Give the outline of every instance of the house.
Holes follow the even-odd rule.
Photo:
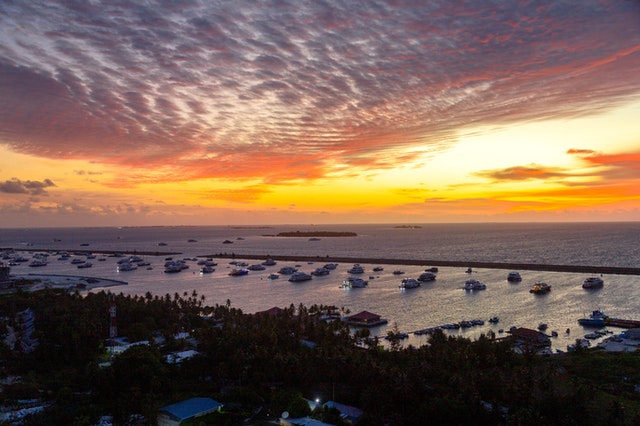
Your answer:
[[[309,417],[295,418],[291,418],[285,417],[280,419],[280,426],[331,426],[333,425]]]
[[[367,326],[369,327],[387,323],[388,321],[377,314],[366,311],[359,312],[360,313],[347,317],[347,321],[350,325]]]
[[[551,343],[549,336],[541,332],[535,330],[524,328],[516,328],[516,329],[508,331],[517,343],[529,347],[540,347],[549,346]]]
[[[355,425],[363,414],[363,412],[361,409],[351,406],[343,404],[338,403],[333,401],[328,401],[323,406],[330,409],[333,408],[337,409],[340,413],[341,418],[348,424]]]
[[[186,421],[212,413],[219,410],[222,406],[222,404],[210,398],[202,397],[196,397],[166,406],[160,409],[158,414],[157,421],[157,426],[170,426],[179,425]]]

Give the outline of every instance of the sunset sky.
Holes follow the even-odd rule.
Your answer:
[[[4,1],[0,1],[0,227],[58,226],[385,223],[640,220],[640,1],[605,1],[335,1],[329,0],[137,1]]]

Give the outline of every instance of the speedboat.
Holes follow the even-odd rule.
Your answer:
[[[209,273],[213,273],[215,270],[212,266],[205,265],[204,264],[200,270],[200,273],[205,274]]]
[[[265,266],[271,266],[276,265],[276,262],[272,259],[269,258],[262,262],[261,264]]]
[[[536,282],[529,291],[531,293],[538,294],[542,294],[550,292],[551,288],[551,286],[543,282]]]
[[[404,271],[400,270],[394,270],[392,273],[392,274],[397,275],[401,275],[405,273]]]
[[[411,289],[416,288],[421,286],[421,282],[413,278],[404,278],[399,286],[399,287],[403,289]]]
[[[271,273],[267,278],[270,280],[274,280],[279,278],[279,275],[275,273]]]
[[[233,268],[229,273],[228,275],[231,276],[240,276],[247,275],[249,272],[249,270],[244,268]]]
[[[589,277],[584,280],[582,287],[585,289],[591,289],[602,288],[604,283],[603,279],[599,277]]]
[[[364,268],[359,264],[354,264],[347,272],[351,274],[360,274],[364,273]]]
[[[377,266],[373,268],[373,271],[376,272],[380,272],[384,270],[385,269],[381,266]]]
[[[335,263],[329,263],[324,265],[324,268],[330,270],[334,270],[336,269],[338,265]]]
[[[307,281],[312,279],[312,276],[304,272],[300,271],[296,271],[290,276],[288,281],[293,282],[298,282]]]
[[[436,279],[436,275],[432,272],[423,272],[417,279],[417,280],[423,282],[432,281]]]
[[[92,262],[88,262],[88,261],[81,264],[78,264],[77,267],[79,269],[89,268],[92,267]]]
[[[522,280],[522,278],[519,272],[515,271],[510,271],[512,272],[509,272],[507,277],[507,281],[512,282],[518,282]]]
[[[368,285],[368,281],[358,277],[347,277],[343,282],[342,287],[345,288],[363,288],[367,286]]]
[[[486,285],[476,279],[468,279],[465,283],[463,289],[469,291],[485,290],[486,289]]]
[[[138,265],[134,263],[129,262],[126,262],[119,264],[117,268],[118,272],[129,271],[136,270],[138,267]]]
[[[39,267],[46,266],[47,264],[47,260],[44,258],[33,258],[33,259],[29,264],[30,267]]]

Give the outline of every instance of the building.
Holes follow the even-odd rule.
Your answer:
[[[166,406],[160,409],[158,414],[157,421],[157,426],[171,426],[180,425],[184,422],[221,410],[222,404],[210,398],[202,397],[196,397]]]
[[[549,336],[541,332],[535,330],[524,328],[516,328],[516,329],[508,331],[511,335],[517,344],[529,348],[539,348],[543,347],[550,346],[551,342]]]
[[[381,318],[381,316],[377,314],[366,311],[359,312],[360,313],[347,317],[347,321],[350,325],[365,326],[369,327],[384,324],[388,322],[386,319]]]
[[[359,420],[363,414],[363,412],[361,409],[351,406],[343,404],[338,403],[333,401],[329,401],[324,404],[324,407],[329,408],[329,409],[334,408],[339,411],[342,419],[348,424],[355,425]]]

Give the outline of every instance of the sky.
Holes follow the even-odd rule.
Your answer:
[[[165,1],[0,1],[0,227],[491,222],[574,221],[640,221],[640,1],[529,1],[376,0],[360,1],[304,0]]]

